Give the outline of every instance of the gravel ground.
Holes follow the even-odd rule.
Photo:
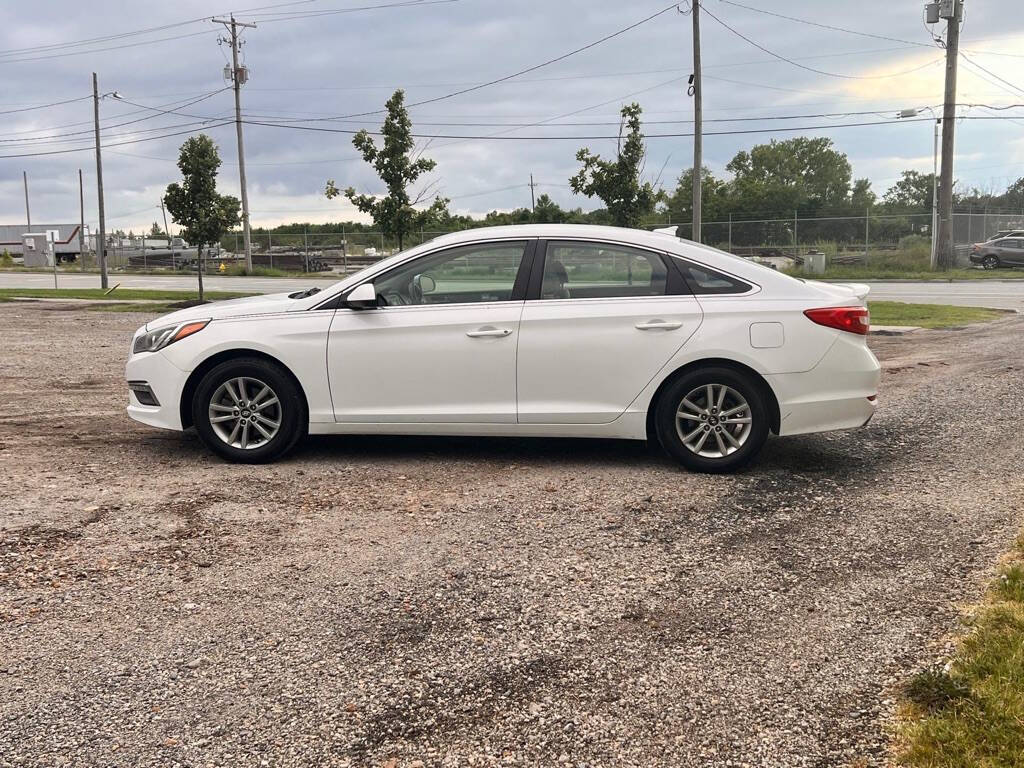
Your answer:
[[[885,367],[880,411],[870,426],[857,432],[773,440],[753,469],[728,478],[687,474],[641,444],[605,441],[363,438],[318,438],[283,463],[264,467],[231,466],[214,459],[193,436],[150,430],[127,420],[122,372],[130,333],[145,317],[21,303],[0,305],[0,766],[336,765],[341,766],[816,766],[885,764],[893,684],[944,649],[962,600],[974,599],[1021,524],[1024,403],[1024,317],[957,331],[931,331],[871,341]]]

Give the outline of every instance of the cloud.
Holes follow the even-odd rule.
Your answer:
[[[252,12],[259,26],[245,32],[243,54],[252,75],[242,94],[247,114],[308,119],[379,111],[395,86],[405,88],[410,103],[434,98],[550,59],[634,22],[654,9],[631,3],[594,3],[587,0],[464,0],[456,3],[291,19]],[[223,29],[207,21],[73,49],[45,50],[42,46],[197,19],[216,11],[206,0],[181,0],[176,3],[50,0],[45,24],[32,20],[15,4],[0,5],[0,51],[30,50],[0,59],[0,76],[5,84],[0,111],[91,94],[91,72],[98,72],[101,91],[119,90],[134,102],[151,106],[179,103],[222,88],[227,49],[216,42]],[[615,134],[621,104],[635,99],[643,105],[647,133],[690,133],[693,113],[685,82],[691,66],[689,17],[671,13],[573,57],[505,83],[411,109],[417,132],[461,136],[603,136]],[[754,122],[734,119],[770,115],[876,111],[888,115],[901,108],[939,102],[942,90],[942,65],[884,80],[847,80],[819,75],[774,59],[706,18],[703,27],[706,132],[874,120],[873,116]],[[327,178],[372,193],[381,191],[380,182],[351,146],[351,135],[246,125],[245,138],[249,190],[254,224],[358,218],[347,202],[322,197]],[[479,213],[529,204],[529,174],[561,205],[595,207],[599,203],[573,195],[565,185],[577,166],[574,153],[583,145],[605,154],[614,153],[614,140],[433,140],[426,151],[439,165],[428,178],[459,212]],[[85,172],[87,221],[96,222],[95,159],[91,150],[91,98],[59,107],[2,115],[0,155],[81,148],[80,152],[0,160],[0,222],[18,222],[24,217],[20,172],[29,172],[34,219],[75,221],[78,216],[78,168]],[[183,136],[152,139],[201,118],[229,118],[233,113],[232,93],[225,91],[181,111],[199,118],[149,113],[107,98],[100,107],[105,125],[145,117],[145,121],[107,131],[106,143],[134,142],[104,152],[106,199],[112,227],[140,230],[157,218],[160,191],[179,176],[175,161]],[[882,74],[907,69],[942,55],[942,51],[832,32],[721,4],[714,13],[762,45],[816,69],[849,74]],[[813,129],[809,135],[829,135],[850,158],[855,175],[876,178],[878,191],[904,167],[930,168],[931,126],[918,123],[877,128]],[[925,43],[918,6],[871,0],[852,5],[801,0],[758,5],[783,14]],[[1024,37],[1004,34],[1006,9],[972,5],[961,43],[968,55],[1010,82],[1022,81],[1019,58],[997,54],[1020,52]],[[1024,162],[1016,123],[976,120],[957,124],[957,154],[979,170],[957,174],[965,183],[989,183],[990,167],[1002,161]],[[647,173],[652,178],[665,163],[663,180],[670,185],[691,162],[692,139],[682,136],[648,141]],[[719,173],[738,150],[798,132],[706,136],[705,162]],[[238,195],[234,126],[207,129],[221,147],[221,191]],[[983,77],[961,69],[961,98],[999,104],[1020,101]],[[317,125],[353,130],[380,126],[380,113]],[[263,10],[291,15],[345,7],[336,0]],[[24,139],[75,131],[82,133],[33,143]],[[135,45],[164,36],[178,39]]]

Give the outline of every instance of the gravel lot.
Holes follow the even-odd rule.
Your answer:
[[[944,650],[962,601],[975,598],[1022,522],[1024,450],[1024,317],[957,331],[932,331],[871,341],[886,367],[879,414],[859,432],[773,440],[759,465],[736,477],[688,475],[643,445],[605,441],[318,438],[284,463],[265,467],[231,466],[214,459],[193,436],[153,431],[127,420],[122,376],[129,335],[145,316],[85,311],[72,306],[0,303],[0,765],[543,766],[817,766],[885,764],[893,684]]]

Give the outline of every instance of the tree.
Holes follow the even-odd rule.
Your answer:
[[[640,181],[645,153],[644,138],[641,132],[641,107],[636,103],[622,107],[617,156],[614,161],[603,160],[586,148],[579,149],[576,158],[583,166],[577,174],[569,179],[573,192],[591,197],[596,196],[604,202],[614,225],[624,227],[638,227],[642,216],[653,211],[658,195],[650,183]],[[623,139],[624,128],[627,133]]]
[[[799,137],[782,141],[773,140],[767,144],[756,145],[748,152],[738,152],[725,168],[733,174],[734,199],[743,212],[757,215],[786,213],[796,210],[812,215],[825,208],[834,208],[846,202],[849,194],[852,170],[846,155],[833,149],[831,140],[823,137],[814,138]]]
[[[727,181],[716,178],[708,168],[704,167],[702,171],[702,193],[701,197],[702,219],[708,222],[715,222],[726,218],[731,211],[730,189]],[[676,189],[666,198],[665,203],[671,222],[692,222],[693,187],[692,182],[693,170],[689,167],[679,176]],[[690,231],[688,227],[683,227],[680,231],[685,235]]]
[[[180,225],[182,238],[197,247],[199,299],[204,300],[203,288],[204,248],[218,242],[226,231],[240,222],[239,208],[240,204],[236,197],[217,194],[216,177],[221,161],[215,144],[209,136],[201,134],[185,141],[181,147],[177,164],[183,176],[182,184],[173,183],[167,187],[164,199],[167,210],[171,213],[173,221]]]
[[[410,199],[408,188],[423,174],[435,169],[436,162],[414,152],[415,144],[411,134],[412,126],[404,101],[404,92],[399,88],[386,103],[387,114],[381,130],[385,145],[379,149],[367,131],[361,130],[353,138],[353,144],[360,152],[364,160],[372,165],[387,188],[387,195],[382,197],[359,194],[351,186],[344,190],[344,195],[361,211],[371,215],[375,224],[387,236],[397,238],[400,250],[405,236],[430,221],[443,217],[447,210],[448,200],[437,196],[427,210],[417,210],[416,206],[428,195],[426,188],[414,199]],[[342,194],[332,179],[327,182],[325,194],[329,200]]]
[[[157,222],[153,222],[150,230],[147,237],[153,239],[160,238],[164,238],[167,236],[163,231],[160,226]]]
[[[907,170],[902,173],[902,178],[886,191],[883,199],[886,205],[892,209],[904,212],[930,212],[932,208],[934,173],[923,174],[914,170]]]
[[[566,221],[567,215],[563,209],[545,193],[541,195],[536,199],[531,218],[534,223],[562,223]]]

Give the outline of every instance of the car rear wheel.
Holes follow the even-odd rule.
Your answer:
[[[997,256],[991,254],[984,257],[982,261],[983,268],[990,270],[998,268],[1001,265]]]
[[[244,358],[224,362],[210,370],[199,383],[192,404],[193,422],[199,435],[210,449],[228,460],[249,463],[262,463],[275,460],[291,450],[305,432],[306,416],[304,402],[296,384],[283,368],[269,361],[257,358]]]
[[[714,367],[692,371],[680,377],[664,391],[657,404],[655,420],[658,437],[664,449],[688,469],[712,473],[730,472],[745,466],[757,455],[767,438],[769,430],[768,413],[760,387],[751,377],[730,368]]]

